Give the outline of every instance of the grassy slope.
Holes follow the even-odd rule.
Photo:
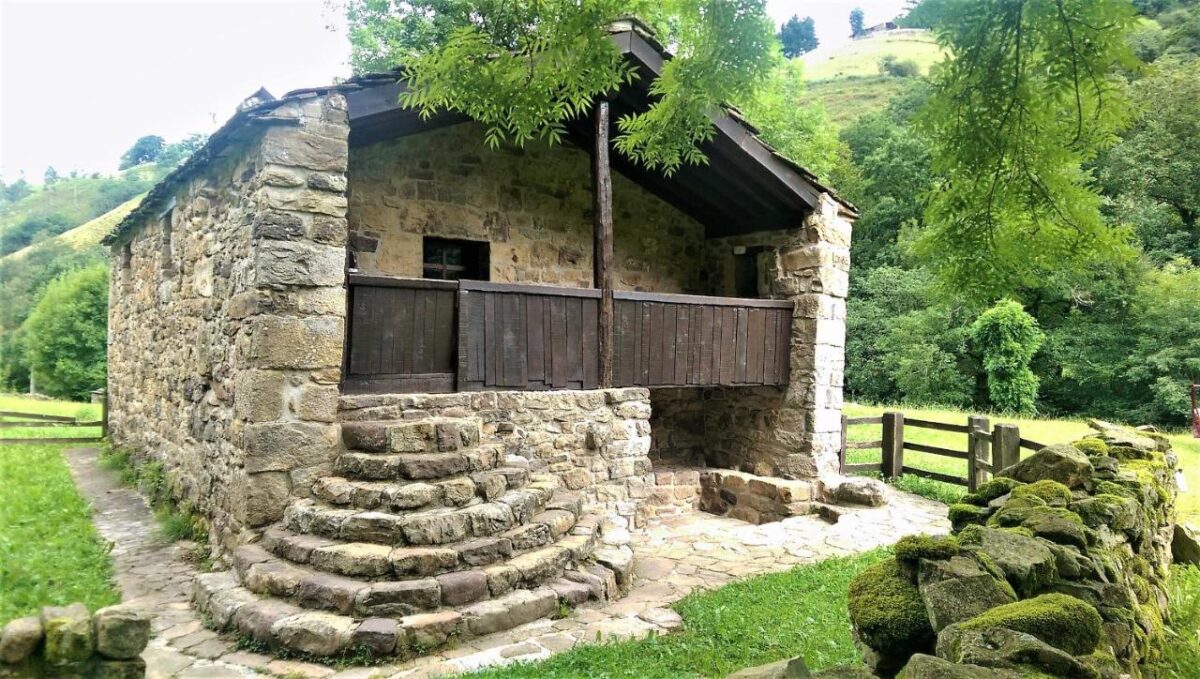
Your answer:
[[[617,643],[582,645],[542,662],[488,670],[470,676],[491,679],[605,677],[669,678],[702,676],[719,678],[739,669],[801,655],[812,670],[859,661],[859,655],[853,645],[845,597],[850,580],[863,569],[887,556],[887,552],[875,551],[851,557],[829,559],[781,573],[748,578],[712,591],[693,593],[673,606],[686,622],[682,633]]]
[[[32,614],[45,605],[63,605],[80,600],[93,609],[120,601],[112,581],[108,546],[97,534],[91,521],[90,507],[77,493],[62,454],[63,445],[0,445],[0,624],[16,617]],[[99,407],[88,404],[37,400],[13,395],[0,395],[0,410],[94,418],[99,416]],[[34,429],[2,429],[4,437],[70,435],[87,435],[76,429],[67,434],[52,428]]]
[[[5,205],[0,211],[0,233],[28,217],[60,214],[69,219],[71,223],[81,224],[95,216],[90,207],[100,198],[100,188],[107,183],[113,183],[113,178],[80,177],[73,179],[65,178],[51,187],[35,187],[34,192],[13,204]],[[120,175],[132,174],[143,179],[152,179],[158,170],[152,163],[125,170]]]
[[[807,96],[821,101],[828,117],[836,127],[843,128],[851,124],[859,117],[865,114],[883,110],[894,97],[904,91],[912,80],[908,79],[875,75],[862,77],[840,78],[807,83]]]
[[[1189,432],[1172,434],[1171,439],[1189,488],[1188,492],[1180,494],[1177,506],[1181,518],[1200,521],[1200,440],[1192,438]],[[998,416],[990,418],[992,423],[1012,423],[1019,426],[1022,437],[1046,444],[1069,442],[1092,432],[1083,420],[1057,419],[1027,419]],[[956,424],[966,424],[967,413],[953,410],[871,406],[847,404],[845,411],[849,417],[875,415],[887,410],[899,410],[908,416]],[[966,462],[917,452],[905,451],[906,465],[933,471],[965,476]],[[966,451],[966,435],[923,429],[905,428],[905,438],[914,442]],[[920,484],[943,500],[964,492],[957,487],[923,480],[910,482]],[[877,440],[880,436],[878,425],[860,425],[851,427],[847,435],[849,440]],[[852,462],[877,462],[880,458],[880,450],[851,451],[848,459]]]
[[[901,60],[912,60],[918,63],[923,75],[928,73],[928,67],[940,59],[941,51],[929,33],[915,35],[906,33],[895,35],[884,34],[825,49],[820,48],[802,56],[806,78],[810,81],[849,77],[876,76],[880,74],[878,62],[882,57],[892,55]]]
[[[98,245],[101,239],[106,235],[139,204],[145,193],[135,197],[102,215],[84,223],[57,236],[53,240],[64,242],[76,250],[83,250]],[[0,260],[17,259],[22,258],[30,250],[30,246],[4,256]]]

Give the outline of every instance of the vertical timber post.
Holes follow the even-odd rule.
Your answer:
[[[882,417],[882,473],[885,479],[893,479],[901,476],[903,468],[904,418],[903,413],[895,412],[885,412]]]
[[[1018,426],[1011,424],[996,424],[993,430],[993,467],[996,472],[1016,464],[1020,459],[1020,436]]]
[[[609,152],[609,129],[610,117],[608,100],[596,101],[594,114],[595,134],[595,145],[592,156],[593,194],[594,201],[593,212],[594,247],[593,256],[594,270],[593,285],[602,292],[598,313],[598,330],[599,368],[598,383],[601,388],[611,388],[613,380],[613,288],[612,271],[613,249],[612,186]]]
[[[848,452],[847,449],[847,416],[843,413],[841,416],[841,423],[840,442],[838,456],[839,474],[845,474],[845,470]]]
[[[989,446],[986,436],[989,426],[989,419],[981,416],[969,416],[968,421],[968,472],[967,476],[969,492],[975,492],[980,484],[986,482],[985,474],[988,470]]]

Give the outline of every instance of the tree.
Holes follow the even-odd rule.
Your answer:
[[[108,279],[107,266],[98,265],[56,280],[48,286],[45,293],[23,326],[30,367],[39,391],[51,396],[82,400],[93,390],[102,386],[105,380]]]
[[[20,177],[18,180],[4,187],[4,196],[7,201],[12,202],[16,202],[32,193],[32,189],[24,177]]]
[[[48,166],[45,170],[43,180],[45,185],[48,186],[52,185],[59,180],[59,176],[56,170],[52,166]]]
[[[157,135],[148,135],[140,138],[121,156],[119,169],[124,170],[145,163],[156,161],[164,149],[164,139]]]
[[[979,316],[971,328],[972,339],[982,355],[984,369],[987,375],[988,392],[992,405],[1003,412],[1030,414],[1034,413],[1039,381],[1029,367],[1034,355],[1045,339],[1034,318],[1025,311],[1021,304],[1012,300],[1003,300]]]
[[[851,30],[851,37],[859,37],[865,34],[864,23],[864,13],[861,8],[856,7],[849,13],[849,18]]]
[[[828,178],[841,163],[843,146],[838,140],[836,131],[826,116],[823,106],[819,101],[813,102],[806,101],[803,65],[800,61],[788,61],[773,70],[766,84],[741,108],[759,129],[764,138],[782,153],[822,178]]]
[[[896,20],[897,26],[901,28],[918,29],[933,29],[941,22],[947,7],[953,0],[922,0],[918,2],[908,2],[905,14]]]
[[[350,0],[347,10],[355,66],[396,64],[402,59],[408,87],[400,102],[427,115],[453,108],[486,125],[488,144],[521,143],[537,138],[557,143],[564,137],[567,121],[590,113],[594,99],[640,77],[614,46],[608,31],[615,22],[633,13],[644,18],[656,29],[660,41],[675,46],[675,55],[648,87],[656,100],[648,110],[623,114],[617,121],[616,150],[646,167],[671,173],[683,163],[705,162],[698,145],[715,135],[708,113],[725,103],[745,102],[767,80],[776,55],[773,26],[761,0],[672,0],[662,3],[645,0],[541,0],[498,3],[491,0]]]
[[[1036,283],[1041,272],[1063,268],[1081,268],[1124,247],[1121,231],[1110,229],[1101,216],[1101,200],[1085,165],[1114,140],[1129,118],[1128,100],[1113,74],[1117,68],[1132,68],[1137,64],[1124,35],[1136,20],[1128,0],[1076,0],[1013,2],[1009,0],[982,0],[950,4],[936,34],[949,57],[934,75],[934,93],[919,122],[933,145],[933,170],[941,181],[926,210],[927,229],[921,246],[946,283],[958,293],[983,304]]]
[[[781,26],[778,37],[782,45],[783,52],[786,57],[792,58],[816,49],[819,43],[815,33],[815,22],[811,17],[807,17],[802,20],[797,15],[793,15],[788,21]]]
[[[207,142],[208,135],[199,133],[191,133],[178,142],[167,144],[154,162],[163,170],[170,170],[180,165]]]

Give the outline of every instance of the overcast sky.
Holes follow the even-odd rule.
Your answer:
[[[28,180],[39,182],[48,164],[64,175],[72,170],[114,172],[121,153],[140,136],[157,133],[172,142],[191,132],[211,132],[230,116],[238,102],[262,86],[277,96],[291,89],[327,84],[348,73],[348,49],[342,19],[321,0],[149,0],[116,2],[109,0],[0,0],[0,177],[12,182],[24,171]],[[864,9],[868,26],[897,15],[904,0],[767,0],[770,13],[779,23],[794,14],[814,17],[822,47],[849,40],[848,12],[857,5]]]

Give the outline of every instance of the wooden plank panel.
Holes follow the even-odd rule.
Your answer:
[[[484,376],[483,385],[488,386],[494,386],[498,384],[498,354],[496,350],[498,330],[496,322],[496,296],[491,293],[478,293],[483,297],[484,315],[484,336],[480,349],[483,356],[484,368]]]
[[[373,371],[377,366],[377,355],[372,359],[370,316],[372,307],[369,303],[372,295],[370,288],[361,287],[352,289],[351,343],[349,369],[350,374],[365,374]],[[373,351],[378,352],[377,344]]]
[[[733,384],[734,376],[734,367],[737,348],[736,336],[737,326],[737,309],[732,307],[724,307],[719,309],[721,316],[721,333],[720,337],[721,353],[718,382],[723,385]]]
[[[691,333],[691,355],[690,359],[691,367],[689,371],[688,384],[700,384],[700,373],[701,339],[702,335],[701,330],[700,323],[702,316],[700,306],[693,306],[689,308]]]
[[[722,345],[721,340],[723,333],[722,327],[724,314],[722,307],[712,306],[708,306],[712,310],[713,320],[712,359],[711,362],[711,376],[710,383],[715,384],[720,384],[720,366],[724,349]]]
[[[638,385],[645,386],[649,384],[650,374],[650,348],[651,312],[649,304],[644,303],[639,305],[639,364]]]
[[[703,384],[712,384],[712,367],[713,315],[713,307],[702,306],[698,308],[700,337],[700,361],[698,383]]]
[[[735,374],[734,381],[737,384],[744,384],[747,380],[748,346],[748,309],[737,309],[737,329],[736,333],[737,343],[737,349],[734,370]]]
[[[676,329],[674,333],[675,342],[674,353],[675,363],[673,384],[688,384],[690,348],[690,330],[689,326],[690,310],[687,305],[674,305],[676,320]]]
[[[677,314],[675,304],[664,305],[664,322],[662,338],[663,380],[665,384],[676,384],[675,379],[676,348]]]
[[[764,327],[764,319],[762,311],[758,309],[749,309],[748,314],[748,329],[747,342],[748,346],[747,361],[747,382],[758,384],[762,382],[763,371]]]
[[[662,304],[651,303],[647,305],[649,311],[650,323],[648,342],[649,348],[649,379],[648,384],[658,385],[663,383],[663,367],[662,342],[664,319],[664,310]]]
[[[582,384],[583,378],[582,339],[582,300],[577,298],[571,298],[566,301],[567,359],[567,378],[569,383]]]
[[[566,316],[566,300],[562,298],[549,299],[552,345],[551,351],[552,367],[551,386],[561,388],[566,385],[568,372],[567,357]]]
[[[545,375],[543,381],[543,386],[548,388],[552,385],[553,379],[553,356],[554,352],[553,333],[553,323],[552,300],[548,298],[543,298],[542,308],[543,312],[543,323],[544,371]]]
[[[582,351],[584,364],[583,368],[583,389],[593,389],[599,386],[600,363],[599,358],[599,304],[596,300],[586,299],[581,299],[582,319]],[[614,365],[613,374],[617,374]],[[614,349],[614,361],[616,353]]]
[[[777,384],[784,384],[788,382],[790,369],[792,313],[790,310],[781,310],[778,312],[779,320],[777,327],[778,336],[777,345]]]
[[[527,295],[525,299],[527,368],[529,381],[540,383],[545,381],[546,373],[543,320],[544,314],[543,308],[545,299],[535,295]]]
[[[454,348],[456,343],[455,320],[454,306],[455,302],[455,293],[451,291],[441,290],[435,292],[435,316],[434,353],[433,364],[435,372],[453,372],[455,368]]]
[[[527,373],[525,363],[527,358],[524,343],[526,332],[522,311],[521,296],[514,294],[500,295],[499,305],[501,333],[501,369],[497,372],[501,378],[501,385],[506,387],[523,388],[528,384]]]
[[[764,343],[763,376],[762,383],[767,384],[776,384],[775,370],[776,362],[775,358],[777,331],[776,324],[778,315],[770,312],[764,312]]]

